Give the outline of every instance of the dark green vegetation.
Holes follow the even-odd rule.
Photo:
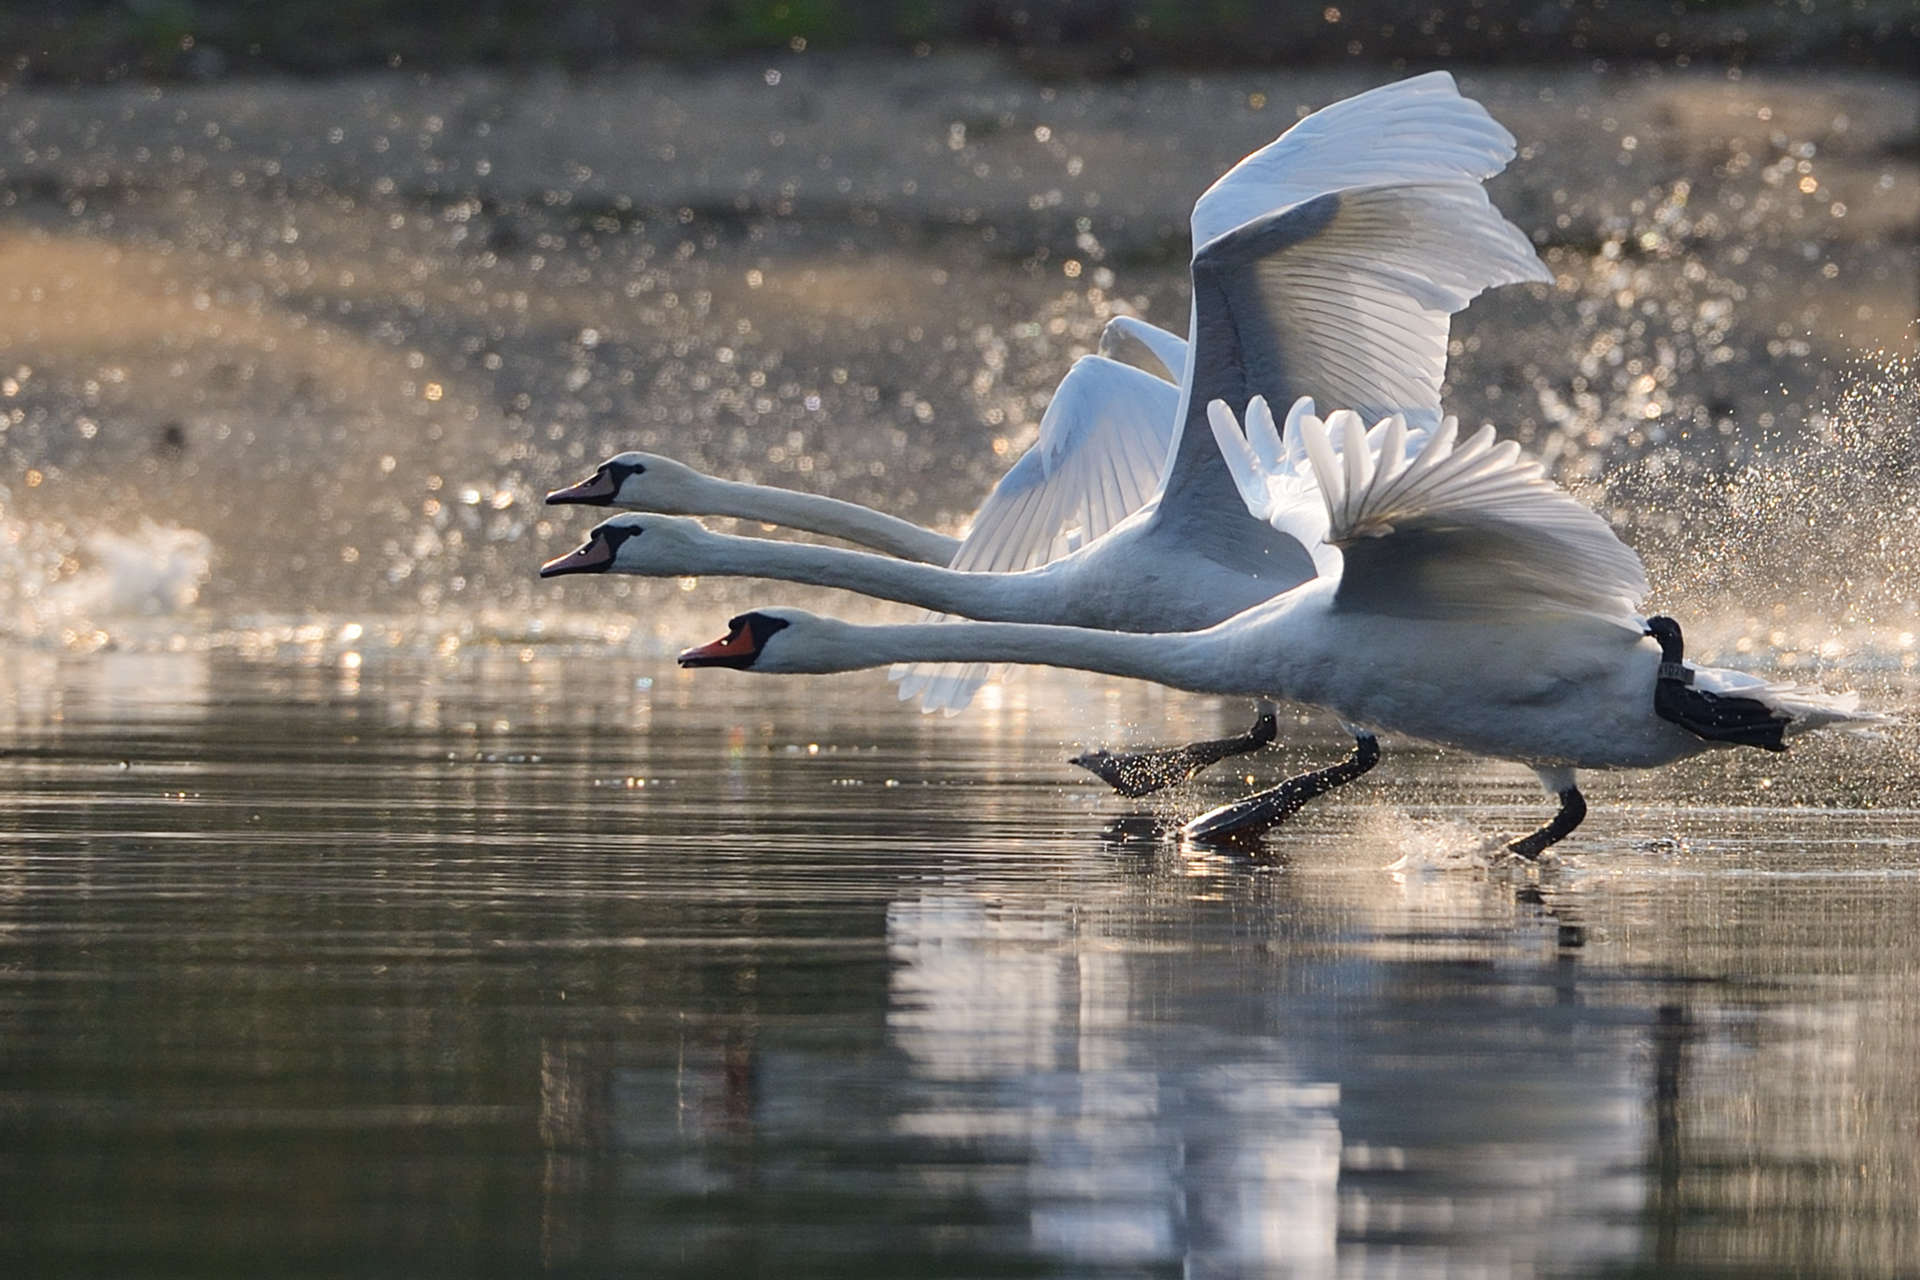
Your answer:
[[[38,80],[89,82],[127,77],[206,78],[237,70],[318,74],[371,66],[561,66],[581,70],[645,58],[687,62],[767,50],[863,47],[889,50],[999,48],[1050,74],[1117,74],[1154,66],[1364,62],[1422,64],[1581,62],[1593,60],[1912,66],[1920,55],[1920,11],[1907,0],[1506,0],[1443,5],[1392,0],[1343,0],[1338,4],[1263,4],[1242,0],[656,0],[638,4],[620,0],[277,0],[17,0],[0,8],[0,68]]]

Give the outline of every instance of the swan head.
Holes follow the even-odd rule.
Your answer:
[[[1671,617],[1657,616],[1646,619],[1645,634],[1655,639],[1661,649],[1663,662],[1678,663],[1684,661],[1684,639],[1679,623]]]
[[[766,608],[739,615],[729,621],[727,634],[716,641],[681,652],[677,660],[682,668],[721,667],[781,674],[815,674],[840,672],[878,664],[877,659],[857,653],[848,625],[794,608]]]
[[[629,450],[606,459],[595,471],[580,482],[548,493],[545,501],[549,505],[594,505],[646,511],[692,514],[698,509],[691,502],[704,477],[685,465],[659,455]]]
[[[543,564],[539,572],[542,579],[573,574],[613,572],[656,577],[682,576],[699,571],[694,559],[711,536],[695,519],[651,514],[624,514],[608,519],[594,528],[580,547]]]

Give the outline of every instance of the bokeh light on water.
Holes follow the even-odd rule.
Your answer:
[[[1527,772],[1395,742],[1373,777],[1310,808],[1255,857],[1178,846],[1171,822],[1345,747],[1326,717],[1289,716],[1279,752],[1140,805],[1115,800],[1064,764],[1069,747],[1238,729],[1244,707],[1070,675],[991,687],[957,720],[916,717],[868,676],[759,683],[662,663],[741,603],[783,599],[866,615],[886,608],[764,583],[533,580],[594,518],[538,499],[616,449],[649,448],[725,475],[830,493],[952,528],[1033,437],[1054,381],[1120,311],[1184,330],[1187,209],[1218,171],[1308,110],[1391,77],[1377,68],[1050,78],[972,55],[823,57],[801,48],[698,70],[389,73],[0,91],[0,1224],[0,1261],[19,1273],[789,1274],[1916,1273],[1920,775],[1904,728],[1589,780],[1590,819],[1541,873],[1490,866],[1485,850],[1543,815]],[[1522,439],[1646,553],[1659,607],[1685,614],[1695,649],[1913,705],[1920,92],[1891,73],[1681,66],[1460,72],[1522,146],[1493,196],[1540,246],[1557,282],[1486,297],[1456,325],[1448,402]],[[1306,14],[1342,41],[1361,31],[1352,5]],[[1681,37],[1747,17],[1693,6]],[[1825,30],[1778,5],[1762,25]]]
[[[1120,310],[1184,331],[1186,209],[1219,170],[1309,109],[1383,78],[1363,72],[1172,74],[1048,87],[984,60],[792,56],[707,73],[652,69],[578,80],[469,73],[8,92],[0,171],[7,306],[0,332],[6,628],[15,635],[85,646],[166,604],[197,608],[187,633],[299,620],[383,619],[424,638],[536,628],[669,647],[761,589],[734,583],[533,583],[528,570],[591,521],[538,506],[541,493],[619,448],[649,448],[722,473],[830,493],[951,528],[1033,436],[1053,383]],[[1898,485],[1835,508],[1803,538],[1754,558],[1760,506],[1806,515],[1789,500],[1824,434],[1903,458],[1915,336],[1916,93],[1887,76],[1725,70],[1597,75],[1485,70],[1461,78],[1518,137],[1522,152],[1493,194],[1541,247],[1558,283],[1485,297],[1457,324],[1448,399],[1465,420],[1497,422],[1608,511],[1647,553],[1662,604],[1700,616],[1702,642],[1806,654],[1838,642],[1880,655],[1917,626],[1912,601],[1848,562],[1898,566]],[[149,546],[153,591],[123,585],[134,566],[102,545]],[[185,546],[207,548],[203,574],[181,559]],[[1762,603],[1745,586],[1785,583]]]

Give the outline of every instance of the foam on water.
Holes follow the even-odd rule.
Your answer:
[[[1429,874],[1486,870],[1513,859],[1504,846],[1517,832],[1489,835],[1484,825],[1439,818],[1415,818],[1399,811],[1383,810],[1368,816],[1360,830],[1370,846],[1398,849],[1400,854],[1382,868],[1401,877],[1417,877]]]
[[[0,635],[31,641],[51,640],[81,647],[98,647],[114,626],[136,619],[150,623],[161,619],[160,632],[172,634],[203,630],[206,624],[192,613],[212,570],[212,540],[198,531],[141,518],[130,531],[99,527],[79,532],[59,522],[18,520],[10,514],[9,494],[0,488]]]

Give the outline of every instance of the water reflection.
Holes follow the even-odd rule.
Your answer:
[[[1034,1251],[1077,1261],[1141,1263],[1179,1259],[1196,1275],[1258,1263],[1316,1273],[1330,1268],[1335,1255],[1340,1140],[1338,1084],[1300,1079],[1282,1043],[1257,1034],[1232,1037],[1180,1065],[1166,1066],[1159,1033],[1137,1044],[1134,958],[1119,940],[1082,937],[1071,903],[1029,913],[967,896],[934,893],[896,903],[888,912],[889,953],[895,964],[887,1019],[893,1042],[908,1054],[925,1101],[896,1117],[896,1131],[946,1146],[1000,1149],[997,1161],[1024,1169],[1010,1196],[1025,1207]]]
[[[1800,780],[1872,779],[1883,808],[1761,807],[1739,769],[1607,780],[1578,851],[1535,876],[1448,863],[1453,851],[1528,822],[1538,801],[1506,772],[1406,750],[1255,859],[1182,849],[1164,837],[1169,814],[1214,792],[1135,809],[1074,781],[1055,727],[1144,713],[1083,684],[1031,685],[983,718],[929,722],[836,684],[700,684],[612,658],[583,663],[504,650],[416,668],[241,661],[227,656],[12,660],[0,698],[0,1201],[18,1210],[0,1248],[8,1273],[398,1268],[411,1272],[827,1275],[1512,1273],[1775,1269],[1896,1276],[1918,1268],[1920,983],[1908,943],[1920,896],[1920,806],[1870,746],[1800,758]],[[1182,733],[1237,721],[1237,705],[1153,704]]]
[[[1187,940],[1201,957],[1124,918],[1091,916],[1069,901],[1040,912],[938,893],[895,904],[887,916],[894,975],[888,1027],[931,1092],[928,1106],[901,1116],[907,1131],[952,1145],[981,1145],[1027,1173],[1015,1193],[1028,1203],[1030,1239],[1036,1251],[1078,1261],[1178,1262],[1191,1274],[1243,1274],[1250,1266],[1293,1274],[1331,1274],[1339,1249],[1399,1256],[1409,1238],[1459,1261],[1498,1266],[1589,1262],[1631,1254],[1634,1234],[1606,1221],[1640,1202],[1633,1056],[1589,1040],[1633,1038],[1630,1029],[1588,1026],[1573,996],[1573,973],[1550,958],[1544,971],[1489,962],[1368,964],[1289,891],[1267,897],[1267,918],[1243,915],[1223,934]],[[1541,1039],[1540,1005],[1566,1005],[1557,1034]],[[1497,1052],[1517,1074],[1487,1076],[1484,1062]],[[1490,1025],[1519,1032],[1511,1047],[1488,1040]]]

